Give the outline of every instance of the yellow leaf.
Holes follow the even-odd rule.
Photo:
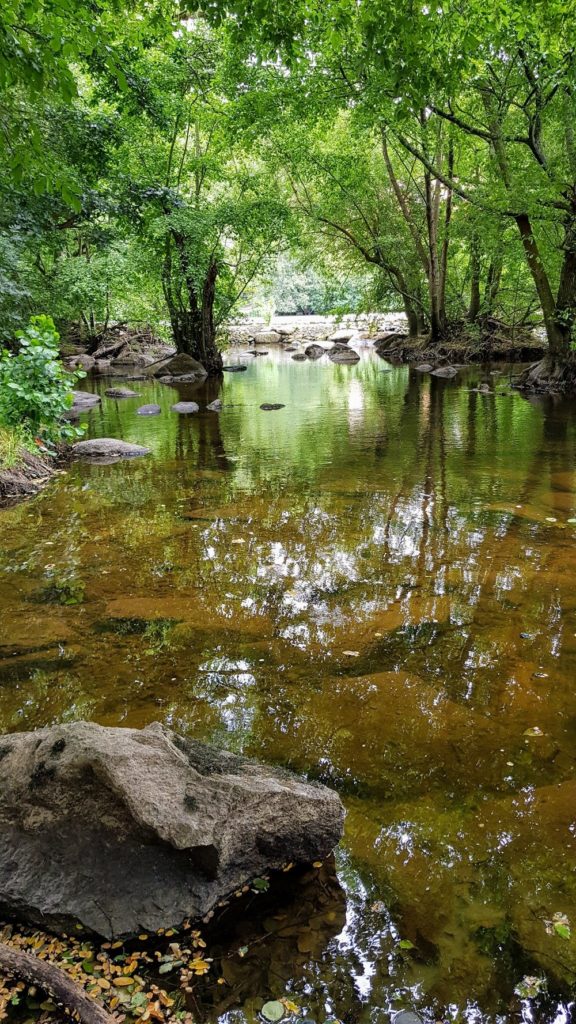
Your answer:
[[[134,978],[130,977],[122,976],[114,979],[113,982],[114,985],[119,987],[126,986],[130,986],[135,983]]]
[[[317,869],[321,868],[323,866],[323,862],[321,861],[315,861],[312,866]]]

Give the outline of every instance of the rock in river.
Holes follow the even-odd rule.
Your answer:
[[[144,405],[138,408],[137,415],[142,416],[153,416],[161,414],[161,407],[158,405],[153,403]]]
[[[171,406],[171,411],[181,414],[191,414],[199,412],[199,405],[194,402],[188,402],[182,401],[175,404]]]
[[[320,358],[325,354],[326,350],[320,345],[313,343],[304,348],[305,354],[307,358],[312,360],[316,360]]]
[[[90,459],[107,460],[136,457],[150,454],[151,449],[140,445],[128,443],[118,439],[108,438],[99,438],[80,441],[72,446],[73,456]]]
[[[450,379],[456,376],[458,371],[455,367],[451,366],[440,366],[432,371],[432,375],[438,377]]]
[[[73,391],[73,404],[70,411],[73,412],[81,412],[91,408],[101,403],[101,399],[99,395],[89,392],[77,391]]]
[[[218,901],[253,878],[291,862],[304,864],[327,855],[342,836],[344,811],[337,795],[323,785],[306,782],[294,775],[179,736],[156,722],[143,729],[111,728],[81,721],[0,736],[0,903],[3,915],[22,919],[56,931],[80,927],[109,938],[178,925],[183,919],[203,917]]]
[[[357,352],[349,348],[345,345],[335,345],[333,349],[329,351],[329,358],[332,362],[340,364],[353,364],[360,361],[360,357]]]
[[[153,370],[153,375],[157,378],[169,377],[170,378],[180,378],[184,376],[194,375],[195,378],[199,380],[207,377],[207,372],[202,364],[191,356],[185,353],[179,353],[171,356],[157,364]]]
[[[260,409],[266,411],[272,411],[279,410],[285,407],[285,405],[281,403],[264,403],[260,405]]]
[[[214,412],[221,412],[223,405],[221,399],[216,399],[207,406],[207,410]]]
[[[128,398],[137,397],[137,392],[125,387],[114,387],[106,390],[105,394],[107,397],[120,399],[123,398]]]

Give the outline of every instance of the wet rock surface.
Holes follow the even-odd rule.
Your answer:
[[[178,353],[156,364],[153,369],[153,376],[157,378],[171,377],[172,378],[181,378],[185,375],[192,375],[197,379],[202,379],[207,376],[207,372],[202,364],[191,356],[184,353]]]
[[[349,348],[344,344],[337,344],[329,353],[329,358],[332,362],[340,364],[354,364],[360,361],[360,357],[357,352]]]
[[[90,392],[76,391],[72,391],[73,401],[70,411],[72,413],[85,411],[101,403],[101,399],[100,396]]]
[[[199,405],[195,402],[190,402],[182,401],[171,406],[171,411],[182,415],[193,414],[199,412]]]
[[[126,442],[118,439],[108,438],[97,438],[80,441],[72,445],[72,454],[77,458],[104,460],[112,460],[124,458],[132,458],[147,455],[152,450],[143,446]]]
[[[124,387],[114,387],[106,390],[105,394],[107,397],[120,399],[124,398],[128,398],[137,397],[138,393],[128,388]]]
[[[282,868],[289,862],[305,864],[327,855],[341,838],[344,812],[338,796],[325,787],[198,742],[180,737],[156,722],[142,730],[102,727],[90,722],[78,722],[0,737],[0,905],[4,914],[62,932],[78,923],[85,929],[109,938],[176,925],[186,917],[197,918],[207,914],[218,900],[264,871]]]
[[[320,358],[324,355],[326,350],[320,345],[313,343],[306,347],[304,351],[307,358],[312,360],[316,360]]]
[[[153,403],[141,406],[137,411],[137,415],[142,416],[153,416],[161,414],[161,407],[158,405]]]

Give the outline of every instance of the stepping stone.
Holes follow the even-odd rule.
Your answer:
[[[149,404],[141,407],[137,410],[137,414],[141,416],[153,416],[161,414],[161,407],[156,404]]]
[[[199,412],[199,405],[194,402],[178,402],[171,406],[171,411],[181,414],[191,414]]]

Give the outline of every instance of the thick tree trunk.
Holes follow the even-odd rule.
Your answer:
[[[520,214],[515,218],[520,234],[527,262],[536,288],[543,314],[550,355],[556,358],[568,358],[570,354],[570,341],[571,329],[557,319],[557,308],[548,277],[544,268],[538,245],[532,230],[530,220],[526,214]]]
[[[174,340],[178,352],[186,353],[201,362],[209,375],[222,373],[222,357],[216,343],[216,331],[214,321],[214,309],[216,282],[218,273],[217,263],[212,259],[207,271],[199,300],[196,284],[191,274],[186,249],[185,238],[173,232],[172,237],[168,239],[163,269],[163,288],[169,312]],[[172,257],[172,239],[177,253],[177,265],[175,269]],[[179,275],[179,280],[175,281],[175,275]]]

